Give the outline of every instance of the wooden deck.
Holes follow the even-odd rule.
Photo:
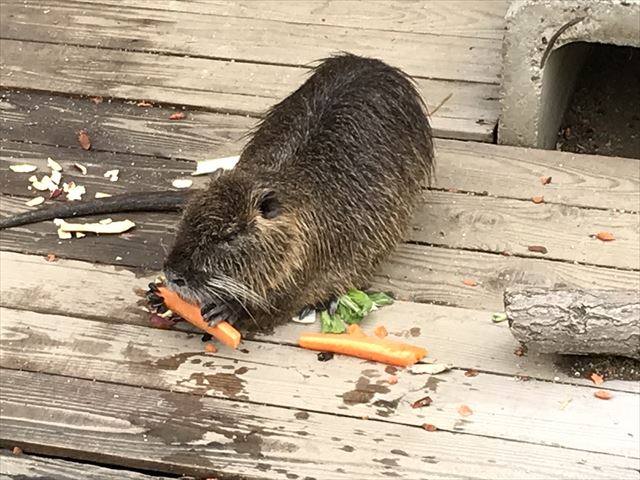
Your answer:
[[[419,375],[342,356],[320,363],[314,353],[296,347],[297,336],[310,327],[292,323],[271,334],[246,338],[240,350],[206,354],[199,335],[183,325],[173,330],[153,329],[141,305],[140,291],[155,276],[175,232],[175,214],[117,215],[134,220],[138,227],[125,235],[59,240],[50,222],[0,232],[0,445],[0,478],[95,479],[239,478],[298,479],[640,479],[640,384],[608,379],[602,387],[559,367],[558,357],[530,354],[520,357],[506,323],[492,324],[491,313],[503,310],[502,291],[508,285],[565,285],[640,289],[640,161],[631,159],[584,156],[492,145],[499,110],[500,52],[506,0],[426,2],[264,1],[1,0],[0,7],[0,189],[0,214],[7,215],[26,210],[28,175],[9,171],[12,163],[33,163],[45,174],[48,156],[64,166],[64,178],[85,186],[88,194],[171,188],[171,181],[193,171],[197,160],[237,154],[244,134],[266,108],[301,84],[311,62],[339,49],[380,57],[414,75],[433,115],[438,163],[436,186],[426,192],[406,241],[376,275],[375,286],[392,291],[402,300],[367,317],[364,329],[383,323],[392,335],[426,346],[430,360],[453,365],[450,371],[436,375]],[[85,152],[78,147],[77,130],[88,130],[93,148]],[[605,244],[590,236],[601,230],[613,231],[617,240]],[[428,394],[433,405],[415,410],[412,403]],[[109,169],[120,169],[120,180],[111,182],[102,175]],[[593,395],[598,388],[610,391],[613,399],[604,402]],[[184,107],[187,119],[172,122],[170,114]],[[529,252],[529,245],[545,245],[548,254]],[[75,161],[89,168],[86,176],[72,167]],[[470,406],[473,415],[460,417],[460,405]],[[479,282],[474,288],[462,284],[468,277]],[[545,203],[533,204],[533,195],[544,195]],[[552,176],[552,183],[543,187],[540,176]],[[464,375],[470,367],[479,370],[477,377]],[[155,104],[151,107],[136,106],[141,99]],[[15,445],[26,453],[10,454]]]

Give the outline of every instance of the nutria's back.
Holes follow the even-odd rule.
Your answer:
[[[423,103],[412,82],[404,73],[380,61],[347,54],[330,58],[321,63],[302,86],[272,109],[254,132],[235,169],[220,176],[186,208],[174,248],[167,259],[166,274],[185,296],[194,300],[219,306],[217,315],[233,319],[235,312],[255,325],[267,328],[274,323],[286,320],[303,308],[367,283],[380,263],[402,239],[422,187],[430,177],[434,165],[431,131]]]

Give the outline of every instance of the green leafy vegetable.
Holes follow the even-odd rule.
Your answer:
[[[394,299],[383,293],[373,293],[369,294],[356,289],[351,289],[338,300],[338,304],[335,315],[331,315],[326,311],[322,311],[320,315],[322,333],[343,333],[346,329],[348,324],[359,324],[371,311],[383,306],[392,304]]]
[[[504,313],[494,313],[492,316],[492,321],[495,323],[499,323],[507,320],[507,315]]]

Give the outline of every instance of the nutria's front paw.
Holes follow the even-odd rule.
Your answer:
[[[327,299],[318,303],[313,308],[318,311],[328,310],[328,313],[332,316],[336,314],[339,301],[339,298],[335,296],[332,296]]]
[[[201,309],[201,313],[203,317],[212,328],[222,321],[225,321],[230,324],[233,325],[239,321],[244,310],[242,306],[237,301],[227,301],[229,302],[217,303],[209,303],[204,305]]]

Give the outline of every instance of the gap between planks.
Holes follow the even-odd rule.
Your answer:
[[[609,455],[591,454],[563,449],[439,432],[430,433],[418,428],[389,424],[381,432],[380,423],[284,409],[167,392],[119,386],[115,392],[112,384],[5,370],[0,378],[5,415],[0,418],[2,443],[24,443],[34,452],[62,452],[75,458],[113,463],[123,466],[201,475],[221,474],[263,479],[266,471],[275,480],[290,478],[287,474],[317,478],[386,478],[390,471],[402,471],[406,479],[423,479],[425,474],[434,479],[469,478],[499,478],[519,480],[546,478],[638,479],[637,461]],[[478,477],[478,465],[482,465],[482,477]],[[51,429],[52,420],[57,423],[55,431]],[[24,397],[32,399],[24,404]]]

